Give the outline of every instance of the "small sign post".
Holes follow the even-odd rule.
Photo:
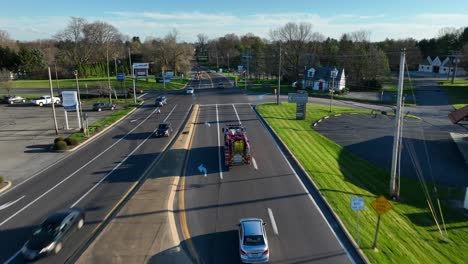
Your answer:
[[[296,119],[299,120],[304,120],[306,117],[306,107],[308,100],[308,94],[304,91],[298,90],[298,93],[288,93],[288,102],[291,103],[296,103]]]
[[[378,215],[377,223],[372,248],[375,249],[377,244],[378,233],[380,224],[381,215],[385,214],[387,212],[392,209],[392,206],[388,200],[382,195],[379,197],[370,204]]]
[[[351,200],[351,207],[353,211],[356,211],[356,226],[357,242],[358,246],[360,245],[359,226],[359,211],[365,210],[364,209],[364,198],[362,197],[352,197]]]

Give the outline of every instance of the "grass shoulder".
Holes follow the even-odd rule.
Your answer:
[[[443,201],[453,199],[462,199],[464,192],[460,189],[429,185],[438,188],[438,198],[442,200],[442,209],[448,235],[448,239],[442,239],[439,230],[435,224],[423,194],[421,184],[417,181],[401,176],[401,199],[397,202],[392,202],[393,209],[382,216],[378,242],[378,252],[371,249],[376,225],[377,215],[371,208],[370,203],[382,194],[388,193],[388,185],[390,178],[388,172],[353,154],[331,140],[312,129],[311,124],[329,114],[327,106],[312,104],[308,104],[306,120],[295,120],[295,104],[290,104],[266,104],[256,107],[275,132],[288,147],[318,187],[320,192],[324,196],[356,241],[356,213],[350,209],[350,197],[361,196],[365,198],[365,210],[360,212],[360,234],[361,248],[371,263],[421,263],[424,259],[424,263],[464,263],[468,257],[468,243],[466,239],[468,219],[463,213],[444,205]],[[370,113],[370,110],[360,110],[338,107],[333,107],[333,114]],[[430,202],[438,203],[435,199]]]
[[[442,89],[448,97],[450,102],[454,107],[454,108],[459,109],[467,105],[468,105],[468,80],[464,80],[458,79],[453,81],[455,82],[452,85],[451,81],[447,80],[442,81],[438,82]]]

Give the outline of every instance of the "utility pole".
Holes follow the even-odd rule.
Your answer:
[[[111,92],[110,76],[109,63],[108,44],[107,46],[106,44],[106,53],[107,69],[108,84],[109,96],[109,103],[112,103]]]
[[[230,57],[229,53],[227,53],[228,67],[228,72],[230,69]]]
[[[460,62],[460,59],[457,57],[453,57],[453,61],[451,61],[455,63],[455,67],[453,72],[452,75],[451,83],[454,84],[454,80],[456,75],[458,63]]]
[[[58,127],[56,115],[55,110],[55,106],[53,90],[52,82],[51,71],[49,66],[48,69],[49,80],[50,90],[51,97],[52,103],[51,101],[53,116],[55,127],[55,132],[57,136],[58,134]]]
[[[59,95],[61,94],[60,88],[59,84],[57,71],[56,64],[57,63],[54,63],[54,67],[56,79],[56,83]]]
[[[279,59],[278,76],[278,88],[276,98],[277,96],[277,103],[279,106],[280,102],[280,98],[281,84],[281,74],[282,60],[281,62],[282,57],[281,46],[281,42],[279,42]]]
[[[218,71],[219,67],[218,53],[218,51],[216,51],[216,59],[217,67],[216,71]]]
[[[395,200],[399,199],[400,187],[400,175],[397,175],[398,173],[399,162],[401,153],[401,142],[403,120],[402,119],[402,110],[403,88],[404,74],[405,56],[406,56],[404,48],[401,53],[400,60],[400,67],[398,85],[397,100],[397,104],[395,122],[395,129],[393,146],[392,161],[391,169],[390,192],[390,197]]]
[[[131,73],[133,89],[133,93],[134,101],[135,105],[137,103],[136,94],[136,86],[135,88],[136,84],[135,82],[134,71],[132,66],[131,57],[131,49],[129,48],[128,47],[129,63],[130,68]]]

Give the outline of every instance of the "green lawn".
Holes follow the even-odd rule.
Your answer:
[[[468,105],[468,80],[455,80],[453,85],[450,81],[444,81],[438,83],[440,84],[442,89],[447,95],[451,104],[457,109],[461,108],[467,105]]]
[[[49,88],[49,80],[17,80],[13,82],[13,94],[15,89],[30,88]],[[87,86],[89,89],[96,88],[101,85],[102,86],[107,86],[107,78],[89,78],[87,79],[79,79],[80,88],[84,90]],[[158,83],[152,78],[150,78],[147,83],[146,80],[137,80],[136,85],[136,89],[153,90],[159,90],[163,89],[163,83]],[[188,79],[176,79],[178,80],[173,80],[169,83],[166,84],[166,89],[169,90],[179,89],[183,88],[188,81]],[[75,79],[62,79],[58,81],[60,88],[76,88],[76,83]],[[116,81],[115,76],[111,78],[111,86],[118,90],[122,88],[122,82]],[[128,88],[132,87],[132,80],[129,78],[127,78],[124,87]],[[56,80],[53,80],[53,88],[56,89],[58,88]],[[0,89],[4,90],[4,86],[0,86]]]
[[[438,196],[441,200],[448,236],[447,240],[443,241],[430,213],[419,182],[403,177],[401,179],[401,197],[400,202],[392,202],[393,210],[382,216],[381,225],[377,245],[378,251],[371,250],[377,217],[375,212],[371,208],[370,203],[380,195],[388,193],[389,185],[389,173],[347,151],[339,145],[310,128],[311,124],[322,117],[328,115],[328,106],[309,104],[307,108],[307,120],[295,120],[295,104],[283,104],[279,106],[272,104],[259,105],[258,110],[303,166],[308,174],[318,187],[320,191],[355,239],[356,214],[350,209],[350,198],[356,196],[361,196],[365,198],[366,209],[360,213],[360,232],[361,248],[371,263],[465,263],[468,258],[468,218],[461,213],[445,206],[444,199],[463,199],[463,190],[438,186]],[[333,113],[348,113],[355,112],[366,113],[366,110],[359,110],[337,107],[333,107]],[[434,185],[430,184],[428,189],[433,190]]]

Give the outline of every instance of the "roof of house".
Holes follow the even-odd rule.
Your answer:
[[[335,68],[338,70],[338,74],[335,80],[340,80],[344,71],[344,69],[343,68],[333,67],[311,67],[306,70],[306,72],[308,71],[312,68],[315,69],[315,73],[313,77],[310,79],[307,74],[307,73],[304,74],[304,77],[309,80],[320,80],[321,79],[327,81],[332,81],[331,75],[331,71]]]

